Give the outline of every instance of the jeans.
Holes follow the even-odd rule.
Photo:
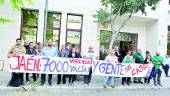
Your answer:
[[[112,76],[105,76],[104,79],[104,85],[114,85],[114,77]]]
[[[76,79],[76,75],[69,75],[69,83],[74,83],[74,82]]]
[[[160,78],[161,78],[162,71],[160,69],[156,69],[156,74],[153,79],[154,79],[154,84],[161,84]]]
[[[136,82],[141,83],[142,81],[142,77],[134,77],[134,82]]]
[[[33,75],[33,80],[34,82],[38,80],[37,79],[36,73],[31,74]],[[26,73],[26,81],[29,81],[29,73]]]
[[[124,85],[124,83],[130,84],[130,82],[131,78],[129,77],[122,77],[122,85]]]
[[[61,82],[61,78],[64,85],[65,83],[66,85],[66,74],[60,75],[62,74],[58,74],[57,77],[58,81],[57,79],[57,84],[60,84]]]
[[[145,83],[149,84],[150,82],[151,77],[149,75],[148,79],[146,76],[144,79],[144,83]]]
[[[41,74],[41,85],[44,85],[46,80],[46,74]],[[51,85],[52,85],[52,74],[48,74],[48,84]]]
[[[88,75],[84,75],[84,84],[88,84],[91,83],[92,72],[92,68],[91,67]]]
[[[8,85],[13,87],[17,87],[21,85],[24,85],[24,82],[23,73],[18,73],[12,72],[11,80],[9,81]]]
[[[168,76],[169,69],[169,65],[167,64],[163,66],[164,71],[166,76]]]

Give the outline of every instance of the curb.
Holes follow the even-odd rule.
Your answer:
[[[75,90],[81,90],[79,91],[83,90],[81,91],[86,90],[96,90],[111,91],[120,91],[118,90],[122,91],[120,90],[135,91],[139,91],[143,90],[141,91],[148,90],[163,90],[167,89],[165,90],[170,90],[170,87],[140,87],[136,88],[132,87],[121,87],[109,88],[105,89],[102,87],[55,87],[57,86],[52,87],[54,86],[50,87],[39,86],[35,87],[25,86],[18,87],[14,87],[0,86],[0,92],[5,91],[11,91],[9,92],[14,91],[43,91],[41,92],[49,90],[48,91],[56,90],[54,91],[62,91],[63,89],[66,90],[70,91]]]

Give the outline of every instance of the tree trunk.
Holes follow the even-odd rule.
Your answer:
[[[113,45],[117,35],[117,32],[115,31],[113,32],[112,30],[112,37],[109,45],[109,49],[112,49],[113,47]]]
[[[112,49],[113,47],[113,45],[117,35],[120,31],[126,24],[128,20],[132,17],[132,12],[131,12],[127,19],[123,21],[122,25],[121,25],[117,31],[115,29],[113,25],[115,25],[113,23],[115,22],[111,22],[111,23],[112,37],[109,45],[109,49]],[[113,16],[111,16],[111,20],[113,20]]]

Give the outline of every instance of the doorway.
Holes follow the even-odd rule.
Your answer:
[[[137,49],[138,38],[138,34],[133,33],[121,32],[119,33],[118,34],[118,35],[113,45],[113,49],[117,47],[122,59],[123,59],[127,52],[130,51],[135,52]],[[112,33],[111,31],[103,30],[101,30],[100,33],[100,60],[103,60],[107,54],[109,48],[109,44],[111,39]]]

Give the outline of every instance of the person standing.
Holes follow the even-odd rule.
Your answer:
[[[133,61],[132,52],[130,50],[128,53],[124,58],[122,62],[123,63],[132,63]],[[122,77],[122,85],[124,85],[126,81],[127,85],[130,85],[131,78],[129,77]]]
[[[26,51],[26,54],[29,55],[35,55],[36,53],[34,47],[34,43],[32,42],[29,43],[29,47]],[[29,75],[29,73],[26,73],[26,84],[30,84]],[[33,75],[33,82],[36,83],[37,82],[36,73],[31,74]]]
[[[91,59],[93,61],[97,59],[98,59],[97,56],[93,50],[93,47],[91,46],[89,46],[87,53],[83,54],[86,56],[82,57],[86,59]],[[90,67],[89,74],[88,75],[84,75],[84,85],[85,87],[89,85],[90,87],[91,85],[92,71],[92,67]]]
[[[152,60],[150,59],[152,59],[151,55],[147,54],[145,59],[144,64],[152,64]],[[151,76],[147,77],[144,78],[144,82],[145,84],[149,84],[150,82]]]
[[[108,55],[106,56],[105,61],[113,63],[118,63],[118,60],[116,54],[115,56],[115,51],[111,49]],[[105,76],[104,81],[104,86],[102,87],[107,88],[109,86],[113,88],[115,87],[114,84],[114,77],[112,76]]]
[[[41,56],[41,51],[42,47],[40,42],[37,42],[35,45],[35,52],[36,56]]]
[[[169,67],[170,63],[170,59],[168,55],[166,55],[163,60],[163,67],[166,77],[169,77],[168,72],[169,74],[169,69],[170,65]]]
[[[53,44],[51,38],[49,41],[48,39],[48,43],[47,46],[42,49],[41,54],[43,56],[53,57],[58,56],[58,51],[57,53],[56,48],[53,47]],[[42,87],[45,83],[46,79],[46,74],[41,74],[41,85]],[[48,74],[48,83],[51,87],[52,83],[52,74]]]
[[[72,48],[71,52],[69,53],[68,58],[79,58],[79,56],[76,51],[76,48]],[[76,79],[76,75],[71,74],[67,76],[69,76],[69,86],[74,86],[74,82]]]
[[[22,46],[22,40],[19,38],[17,38],[16,41],[16,45],[9,50],[11,51],[9,51],[7,56],[9,59],[12,55],[14,57],[18,55],[19,54],[20,54],[24,55],[26,52],[25,48],[26,47]],[[17,87],[21,85],[24,85],[24,82],[23,73],[12,72],[12,76],[10,82],[9,80],[8,86]]]
[[[37,56],[41,56],[41,51],[42,47],[40,42],[37,42],[35,45],[35,55]],[[36,75],[38,81],[39,77],[40,75],[38,73]],[[39,81],[36,83],[38,84],[39,82]]]
[[[159,52],[156,52],[156,57],[155,55],[152,59],[154,65],[156,69],[156,71],[155,75],[153,79],[154,79],[154,84],[156,87],[158,83],[159,86],[162,86],[161,81],[161,73],[162,75],[161,67],[163,62],[163,58],[161,57]]]
[[[60,75],[62,74],[58,74],[57,77],[58,81],[57,79],[57,84],[61,84],[61,78],[64,85],[65,83],[66,85],[66,77],[67,75],[66,74]],[[67,58],[67,53],[65,49],[65,45],[62,45],[62,47],[60,51],[59,52],[59,57],[66,58]]]
[[[72,45],[69,41],[66,45],[66,53],[68,58],[69,53],[71,53],[72,49]]]
[[[144,63],[144,59],[142,54],[142,50],[140,49],[138,49],[136,55],[135,53],[133,57],[134,61],[132,61],[138,64],[143,64]],[[139,83],[143,84],[143,82],[141,80],[143,79],[140,77],[134,77],[134,83]]]

